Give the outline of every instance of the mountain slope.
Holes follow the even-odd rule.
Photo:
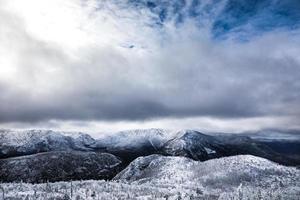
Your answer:
[[[6,158],[18,156],[27,155],[43,152],[56,151],[64,151],[71,150],[84,151],[88,151],[93,150],[89,147],[96,141],[92,137],[87,134],[79,133],[75,133],[59,132],[48,130],[36,130],[20,131],[4,130],[0,130],[0,158]]]
[[[187,130],[178,132],[177,136],[165,143],[161,149],[160,154],[172,156],[182,156],[191,158],[195,160],[205,161],[210,159],[223,157],[237,155],[243,155],[247,154],[261,157],[286,165],[297,165],[297,161],[289,158],[279,153],[274,151],[267,145],[259,141],[254,140],[249,137],[245,136],[241,136],[221,135],[216,136],[206,135],[200,132],[192,130]]]
[[[102,137],[98,138],[93,147],[95,150],[108,152],[118,156],[128,163],[140,156],[144,156],[153,154],[159,152],[166,142],[173,138],[173,132],[161,129],[147,129],[143,130],[138,128],[137,130],[133,130],[117,132],[110,135],[103,135]]]
[[[42,152],[61,151],[77,151],[104,152],[113,154],[121,158],[124,164],[128,164],[133,160],[140,156],[145,156],[153,154],[159,154],[171,156],[183,156],[202,161],[228,156],[249,154],[265,158],[286,165],[298,166],[300,162],[297,145],[297,141],[289,141],[289,143],[284,143],[276,140],[276,144],[272,141],[268,143],[245,136],[239,135],[207,135],[197,131],[192,130],[172,131],[157,129],[145,129],[143,130],[137,130],[123,131],[106,135],[100,135],[99,139],[94,139],[89,135],[81,133],[73,133],[35,130],[25,131],[18,131],[0,130],[0,158],[6,158],[25,155],[29,155]],[[280,149],[285,149],[293,147],[293,155],[289,156],[280,151],[275,145],[280,145]]]
[[[188,158],[178,157],[168,157],[157,155],[152,155],[145,157],[141,157],[132,162],[129,166],[117,175],[113,180],[134,184],[146,184],[155,185],[158,187],[163,187],[174,186],[182,188],[188,188],[203,194],[204,196],[215,199],[221,198],[228,199],[230,195],[238,190],[242,191],[246,195],[251,195],[251,191],[255,192],[260,191],[264,193],[271,190],[273,195],[281,195],[281,197],[289,197],[284,199],[296,199],[300,193],[300,171],[295,168],[282,166],[262,158],[248,155],[244,155],[215,159],[203,162],[195,161]]]
[[[113,155],[105,153],[83,152],[73,151],[69,152],[63,151],[58,152],[51,152],[41,153],[27,156],[13,157],[15,158],[0,159],[0,182],[13,182],[18,181],[31,182],[33,183],[51,181],[49,182],[58,181],[93,179],[110,179],[120,171],[122,163],[118,158]]]
[[[298,200],[300,192],[300,177],[299,170],[293,167],[285,167],[264,159],[247,155],[228,157],[201,162],[182,157],[169,157],[157,155],[153,155],[145,157],[141,157],[132,162],[128,167],[117,175],[113,181],[84,181],[62,182],[39,184],[11,183],[0,184],[0,188],[4,191],[5,198],[10,199],[17,197],[20,199],[34,199],[38,200],[51,199],[92,199],[115,200],[122,199],[126,200],[137,199],[147,199],[151,200],[164,199],[184,199],[191,200],[197,199],[242,200],[257,199],[272,200],[277,199]]]
[[[289,159],[274,151],[266,145],[249,137],[244,136],[218,135],[219,136],[206,135],[200,132],[192,130],[170,131],[159,129],[147,129],[143,130],[138,130],[124,131],[99,138],[92,146],[95,150],[111,153],[120,157],[127,163],[129,163],[136,158],[140,156],[144,156],[154,154],[159,154],[171,156],[182,156],[191,158],[195,160],[199,160],[203,161],[226,156],[241,155],[248,154],[266,158],[279,163],[287,165],[293,165],[298,164],[293,160]]]

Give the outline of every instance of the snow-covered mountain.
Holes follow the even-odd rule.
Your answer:
[[[17,156],[28,155],[42,152],[57,151],[77,150],[80,151],[90,151],[91,149],[90,147],[95,141],[90,135],[78,132],[74,133],[66,132],[59,132],[48,130],[30,130],[20,131],[6,130],[2,129],[0,132],[0,158],[5,158]]]
[[[296,161],[283,155],[278,153],[268,146],[247,136],[219,135],[217,136],[207,135],[197,131],[191,130],[186,130],[178,132],[177,136],[165,143],[161,149],[160,153],[164,155],[178,156],[182,156],[191,158],[195,160],[199,160],[203,161],[216,158],[228,156],[239,155],[243,155],[247,154],[262,157],[282,164],[289,165],[297,165]]]
[[[188,188],[201,194],[209,199],[230,199],[230,195],[238,197],[239,193],[246,198],[254,199],[252,195],[260,193],[266,193],[271,192],[275,200],[277,195],[284,199],[298,199],[300,192],[300,171],[295,168],[282,166],[265,159],[249,155],[242,155],[210,160],[204,162],[194,161],[188,158],[180,157],[167,157],[159,155],[152,155],[145,157],[141,157],[132,162],[129,166],[117,175],[114,179],[122,182],[134,184],[146,184],[155,185],[158,187],[168,187],[172,186],[180,188]]]
[[[98,197],[104,199],[131,199],[136,198],[147,199],[297,199],[300,194],[300,180],[299,169],[279,165],[269,160],[289,165],[296,165],[286,155],[275,152],[276,148],[271,148],[272,141],[266,142],[242,135],[207,135],[195,130],[172,131],[159,129],[138,130],[124,131],[101,136],[95,139],[85,133],[74,133],[38,130],[20,131],[0,130],[0,182],[7,182],[22,181],[35,183],[39,182],[95,179],[99,181],[61,182],[35,185],[12,183],[0,184],[8,198],[17,196],[21,199],[31,198],[38,199],[75,199],[94,199]],[[113,181],[107,182],[100,181],[102,179],[113,179]],[[288,141],[294,144],[298,141]]]
[[[182,156],[191,158],[195,160],[199,160],[203,161],[226,156],[249,154],[269,159],[285,165],[298,165],[300,162],[285,156],[274,151],[268,146],[247,136],[237,135],[219,135],[215,136],[211,135],[207,135],[195,130],[187,130],[173,131],[158,129],[146,129],[144,130],[140,130],[124,131],[109,135],[104,136],[98,139],[93,147],[96,150],[108,152],[118,156],[128,163],[140,156],[155,154],[159,154],[173,156]]]
[[[213,136],[206,135],[201,133],[197,131],[189,130],[179,131],[175,137],[165,143],[161,151],[166,155],[179,156],[189,157],[195,160],[207,160],[207,159],[230,155],[230,149],[226,147],[225,142],[218,139]]]
[[[287,165],[299,165],[300,162],[297,156],[291,158],[273,150],[278,150],[270,144],[266,144],[246,136],[238,135],[207,135],[195,130],[186,130],[174,131],[159,129],[146,129],[142,130],[132,130],[100,135],[96,140],[87,134],[81,133],[48,131],[42,130],[17,131],[5,130],[0,130],[0,158],[5,158],[17,156],[28,155],[42,152],[59,151],[69,151],[73,150],[80,151],[105,152],[110,153],[119,157],[127,164],[139,156],[145,156],[153,154],[158,154],[174,156],[182,156],[202,161],[215,158],[235,155],[248,154],[266,158],[279,163]],[[294,142],[288,146],[293,146]]]
[[[105,151],[116,155],[120,157],[125,161],[129,163],[136,158],[140,156],[150,155],[155,153],[159,153],[163,146],[176,135],[176,132],[167,130],[159,129],[139,129],[135,130],[122,131],[108,135],[104,135],[98,138],[94,146],[93,146],[95,150]]]
[[[113,133],[109,135],[103,135],[98,138],[97,142],[97,146],[107,146],[108,143],[111,148],[138,148],[145,145],[149,145],[153,147],[154,149],[158,149],[162,147],[164,143],[173,138],[176,133],[178,132],[174,131],[167,130],[161,129],[135,129],[137,130],[120,131],[122,132]]]
[[[4,191],[5,198],[32,199],[40,200],[49,199],[82,199],[93,200],[91,199],[114,200],[120,199],[129,200],[133,199],[162,200],[175,200],[182,199],[186,200],[207,199],[213,199],[226,200],[230,199],[237,200],[259,199],[270,200],[279,199],[298,200],[300,192],[300,171],[293,167],[285,167],[265,159],[247,155],[243,155],[210,160],[203,162],[195,161],[191,159],[182,157],[169,157],[158,155],[152,155],[145,157],[141,157],[135,160],[125,169],[116,176],[113,181],[85,181],[63,182],[40,184],[10,183],[0,184],[0,188]]]

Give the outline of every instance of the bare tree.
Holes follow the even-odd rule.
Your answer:
[[[72,179],[70,183],[71,185],[71,200],[73,196],[73,184]]]

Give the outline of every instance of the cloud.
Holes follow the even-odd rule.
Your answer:
[[[173,118],[207,117],[222,120],[268,117],[279,117],[290,118],[291,124],[295,124],[295,118],[300,117],[300,59],[298,55],[300,51],[300,42],[299,31],[295,28],[299,23],[297,15],[287,7],[281,8],[289,10],[279,19],[288,23],[274,24],[266,31],[258,27],[265,26],[261,19],[272,18],[271,7],[277,12],[279,8],[266,2],[257,7],[232,1],[203,2],[193,1],[90,1],[68,0],[63,2],[58,0],[49,1],[29,0],[25,2],[20,0],[5,0],[0,3],[0,91],[0,123],[19,122],[35,122],[57,120],[107,121],[154,120]],[[293,29],[281,29],[289,26],[294,21]],[[250,14],[242,11],[249,6]],[[224,30],[225,24],[231,27]]]

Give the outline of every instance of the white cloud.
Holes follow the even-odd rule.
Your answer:
[[[300,74],[299,70],[300,64],[300,38],[297,32],[277,31],[266,33],[247,42],[240,42],[236,40],[216,40],[211,37],[211,29],[212,18],[219,10],[215,10],[213,16],[207,16],[201,25],[193,19],[188,19],[179,26],[173,20],[165,21],[162,27],[153,26],[154,14],[145,8],[137,9],[123,2],[113,3],[109,1],[51,0],[2,0],[0,4],[0,87],[2,95],[0,99],[0,119],[3,123],[18,122],[31,122],[55,120],[86,121],[91,127],[112,126],[116,123],[126,127],[171,126],[177,124],[182,127],[202,126],[228,130],[245,128],[250,130],[257,119],[262,119],[257,127],[275,126],[279,119],[284,118],[280,126],[296,126],[295,118],[300,115],[299,105],[300,101]],[[138,120],[126,123],[122,120]],[[87,121],[98,121],[93,123]]]

